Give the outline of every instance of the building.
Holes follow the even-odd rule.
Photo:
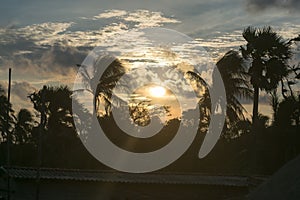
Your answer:
[[[40,200],[107,200],[130,200],[141,199],[150,200],[148,199],[165,200],[170,199],[174,200],[179,199],[185,199],[189,200],[194,199],[241,199],[260,183],[265,179],[261,177],[231,176],[213,176],[201,174],[154,173],[140,174],[136,174],[106,171],[98,171],[78,170],[54,169],[44,168],[39,171],[40,180],[38,181],[37,177],[38,171],[34,168],[11,167],[13,168],[2,168],[0,187],[0,196],[6,197],[7,193],[7,172],[9,171],[11,185],[10,189],[11,193],[11,200],[35,200],[38,192]],[[36,191],[39,187],[39,192]]]

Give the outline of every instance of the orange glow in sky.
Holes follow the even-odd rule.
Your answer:
[[[164,87],[158,86],[152,86],[154,87],[150,87],[149,90],[150,95],[154,97],[158,97],[157,98],[165,96],[166,92],[166,89]]]

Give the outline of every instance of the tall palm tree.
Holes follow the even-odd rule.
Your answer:
[[[226,119],[225,130],[232,128],[237,122],[245,120],[244,114],[246,111],[242,105],[239,101],[239,99],[244,98],[251,98],[253,93],[249,85],[249,78],[246,72],[245,64],[243,58],[235,51],[228,51],[217,63],[217,68],[219,71],[223,80],[224,85],[226,93],[226,99],[227,103],[226,107]],[[204,116],[206,121],[210,119],[211,100],[208,91],[209,87],[199,74],[192,72],[188,72],[188,79],[197,81],[197,89],[201,91],[200,102],[200,107],[202,119]],[[215,76],[213,73],[213,80]],[[214,87],[214,84],[211,86]],[[216,73],[216,71],[213,72]]]
[[[239,54],[238,52],[234,51],[229,51],[216,63],[217,67],[222,77],[226,93],[227,108],[226,111],[226,128],[228,129],[235,124],[240,121],[245,121],[245,116],[246,110],[240,102],[241,99],[247,99],[252,98],[253,92],[250,86],[249,81],[249,75],[248,75],[244,60]]]
[[[94,96],[94,106],[97,111],[99,110],[100,104],[104,105],[105,109],[105,115],[109,115],[111,110],[111,103],[112,91],[116,85],[116,84],[121,77],[125,74],[125,68],[122,64],[121,61],[113,57],[109,56],[102,56],[104,57],[100,57],[95,61],[94,66],[94,71],[92,75],[92,77],[90,77],[88,72],[84,72],[83,76],[84,75],[86,76],[86,80],[90,80],[91,89],[93,90]],[[102,67],[106,67],[107,65],[107,67],[103,73],[102,72]]]
[[[119,60],[111,56],[106,55],[102,56],[98,56],[100,57],[95,60],[92,68],[90,69],[84,65],[76,65],[82,69],[81,73],[84,78],[87,88],[91,87],[91,91],[94,95],[94,106],[97,112],[97,115],[99,115],[98,111],[99,111],[102,104],[105,108],[104,115],[109,115],[111,110],[111,103],[112,91],[116,85],[118,81],[125,73],[125,69],[120,60]],[[103,68],[107,68],[103,71]]]
[[[258,116],[259,90],[264,90],[269,92],[276,88],[283,78],[287,76],[289,72],[288,67],[287,61],[292,55],[290,47],[291,43],[288,41],[286,41],[269,27],[259,28],[247,27],[243,32],[243,36],[247,43],[245,46],[241,46],[240,49],[244,58],[249,62],[250,66],[248,72],[251,77],[250,81],[254,89],[253,112],[253,116],[252,120],[254,124]]]

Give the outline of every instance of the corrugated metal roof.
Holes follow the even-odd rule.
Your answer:
[[[226,186],[247,187],[252,184],[249,182],[254,179],[252,176],[250,180],[250,178],[246,176],[214,176],[199,174],[188,174],[166,173],[155,173],[137,174],[117,172],[107,171],[78,170],[68,169],[64,169],[42,168],[40,171],[40,179],[59,180],[88,181],[106,182],[127,183],[133,183],[174,184],[192,184],[207,185]],[[9,173],[12,178],[21,179],[35,179],[37,175],[37,169],[33,168],[11,167],[13,168],[4,168],[9,171]]]

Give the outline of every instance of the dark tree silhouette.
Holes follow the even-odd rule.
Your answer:
[[[94,98],[94,103],[96,110],[98,110],[101,103],[104,104],[105,110],[105,115],[109,115],[111,111],[111,103],[112,91],[116,85],[118,81],[124,74],[126,70],[120,61],[111,57],[106,56],[98,59],[95,63],[95,71],[93,76],[94,77],[90,79],[90,83],[93,90],[95,99]],[[105,63],[109,63],[108,67],[105,70],[101,77],[99,74],[101,70],[100,68],[104,67]]]
[[[66,86],[62,86],[58,87],[45,87],[39,91],[28,95],[35,108],[38,112],[42,113],[42,94],[44,94],[45,108],[46,118],[46,123],[45,128],[42,132],[43,142],[42,141],[43,149],[44,164],[49,166],[62,167],[67,167],[73,164],[76,165],[77,156],[75,159],[74,155],[77,151],[78,154],[78,148],[82,148],[82,146],[78,136],[77,135],[73,119],[72,112],[72,92]],[[34,131],[37,135],[39,129],[34,129]]]
[[[13,116],[14,111],[12,108],[12,107],[11,103],[9,103],[6,95],[5,94],[4,90],[0,84],[0,86],[0,124],[0,129],[1,135],[0,142],[2,142],[6,140],[7,136],[7,131],[12,131],[14,124],[14,114]],[[6,127],[7,125],[7,111],[9,108],[9,112],[8,127]]]
[[[195,93],[199,99],[198,105],[199,104],[200,117],[200,121],[199,128],[200,132],[205,133],[207,132],[210,120],[211,108],[211,100],[209,92],[209,86],[201,76],[201,75],[195,72],[189,71],[186,74],[187,80],[191,81],[190,82],[194,87]]]
[[[278,104],[277,112],[274,124],[284,129],[292,128],[290,127],[292,126],[300,126],[300,103],[299,99],[295,99],[290,96],[290,97],[283,100]]]
[[[289,73],[287,61],[292,55],[290,47],[290,42],[286,41],[269,27],[259,28],[249,27],[244,30],[243,35],[244,39],[248,42],[245,46],[241,46],[240,50],[241,50],[243,57],[250,63],[249,74],[251,77],[250,81],[253,86],[254,90],[253,113],[253,118],[252,120],[254,124],[258,116],[258,112],[259,90],[264,90],[269,92],[277,88],[279,82],[281,82]]]
[[[248,76],[243,58],[237,52],[233,51],[228,51],[217,63],[217,67],[220,73],[223,80],[226,93],[227,102],[226,117],[226,124],[223,131],[227,132],[231,128],[237,128],[240,124],[237,123],[240,121],[245,121],[244,112],[247,112],[239,101],[239,99],[244,98],[251,98],[253,93],[249,85],[249,76]],[[202,79],[200,75],[194,72],[188,72],[188,78],[193,81],[196,81],[196,88],[198,92],[200,100],[199,102],[201,114],[200,113],[201,118],[200,122],[205,126],[203,120],[205,120],[207,125],[208,125],[211,106],[211,100],[209,94],[208,86],[206,82]],[[239,133],[231,135],[235,136]]]
[[[21,109],[18,114],[16,118],[16,123],[14,129],[13,135],[16,144],[24,144],[33,142],[32,134],[32,130],[34,125],[34,120],[32,114],[29,110],[25,109]]]
[[[50,132],[56,133],[60,132],[59,130],[63,127],[65,128],[74,127],[74,124],[72,116],[72,99],[71,97],[72,93],[67,86],[61,86],[59,87],[47,87],[37,92],[35,92],[29,95],[30,99],[34,105],[34,107],[38,112],[42,112],[42,102],[41,95],[43,91],[45,94],[45,106],[46,104],[45,112],[47,116],[47,120],[46,127]]]
[[[299,99],[295,86],[300,78],[299,65],[288,66],[287,61],[291,56],[290,46],[294,42],[300,41],[299,37],[285,41],[269,28],[258,29],[249,27],[243,33],[248,45],[241,47],[242,58],[236,51],[229,51],[217,62],[217,66],[224,82],[226,92],[227,106],[225,133],[230,131],[229,137],[221,137],[211,154],[205,159],[198,159],[199,145],[205,135],[210,119],[212,104],[208,86],[199,74],[190,71],[185,74],[191,85],[195,86],[195,91],[199,99],[200,117],[200,129],[195,141],[184,155],[165,170],[175,170],[182,169],[197,172],[203,172],[220,173],[224,172],[235,173],[245,172],[266,173],[272,173],[290,159],[300,153],[299,137],[300,116]],[[66,86],[54,87],[47,87],[28,95],[36,111],[40,113],[42,109],[42,94],[45,94],[46,127],[42,131],[39,124],[33,121],[31,113],[25,109],[20,110],[16,118],[13,114],[12,105],[8,103],[4,90],[0,87],[0,129],[1,133],[0,158],[5,158],[5,153],[7,149],[5,142],[6,136],[6,109],[10,108],[9,129],[12,133],[14,142],[11,146],[12,152],[12,163],[24,166],[35,166],[38,134],[42,132],[43,142],[43,167],[80,168],[107,169],[89,154],[82,144],[75,130],[72,113],[72,93]],[[90,72],[82,71],[91,87],[95,96],[94,101],[96,110],[101,102],[105,108],[103,115],[98,120],[108,138],[117,145],[126,150],[134,152],[147,152],[159,149],[169,143],[175,136],[181,122],[180,117],[168,120],[160,132],[151,138],[135,138],[123,132],[118,126],[111,114],[112,92],[120,78],[127,70],[120,61],[113,58],[105,57],[95,61],[96,67],[92,76],[88,77]],[[133,97],[132,105],[121,109],[128,109],[134,122],[141,126],[148,124],[153,110],[146,110],[152,102],[148,101],[137,101]],[[271,91],[274,114],[274,124],[269,126],[267,116],[257,114],[259,90]],[[256,91],[254,102],[257,134],[243,134],[250,132],[251,125],[250,120],[245,119],[243,106],[240,102],[240,98],[249,98],[252,94],[251,84]],[[253,152],[257,154],[260,170],[256,169],[252,157]],[[278,83],[282,84],[282,92],[283,99],[278,96],[276,91]],[[182,113],[183,118],[189,119],[194,110],[189,110]],[[155,123],[162,123],[158,114],[150,119]],[[98,69],[104,66],[108,66],[100,78]],[[186,120],[185,126],[191,125],[194,120]],[[253,138],[258,141],[253,146]],[[167,114],[169,108],[163,107]],[[4,159],[0,159],[0,163],[4,164]],[[161,112],[158,108],[155,112]]]
[[[249,74],[248,76],[245,63],[243,59],[238,52],[234,51],[229,51],[217,62],[217,66],[223,80],[224,85],[226,93],[227,104],[226,115],[226,119],[225,130],[228,130],[240,121],[246,121],[244,114],[246,111],[242,105],[239,101],[242,99],[249,99],[253,97],[253,92],[250,87],[249,80]],[[239,134],[234,132],[232,136],[236,136]]]

